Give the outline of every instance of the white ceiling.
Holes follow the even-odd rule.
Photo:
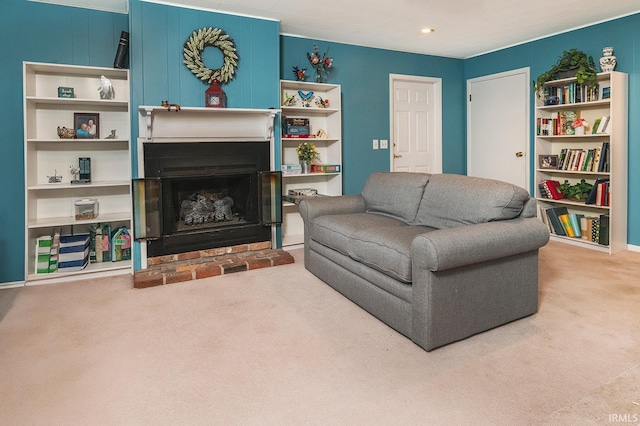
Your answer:
[[[282,34],[370,47],[457,58],[467,58],[558,33],[627,15],[640,12],[640,0],[616,0],[604,2],[600,0],[548,0],[526,1],[504,0],[308,0],[174,0],[165,2],[150,0],[156,2],[169,3],[223,12],[266,18],[280,21]],[[436,32],[425,35],[418,33],[424,27],[434,27]]]
[[[640,0],[634,0],[537,0],[523,1],[509,0],[299,0],[141,0],[150,2],[170,4],[281,21],[281,34],[370,47],[457,58],[466,58],[597,23],[640,12]],[[127,13],[129,0],[31,0]],[[419,32],[424,27],[433,27],[435,32],[425,35]]]

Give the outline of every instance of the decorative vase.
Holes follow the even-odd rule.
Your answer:
[[[302,161],[300,161],[301,166],[302,170],[302,174],[307,174],[311,172],[311,167],[310,162]]]
[[[581,136],[585,135],[585,128],[584,126],[580,126],[575,128],[575,135],[577,136]]]
[[[600,67],[602,72],[609,72],[613,71],[616,65],[616,58],[613,54],[613,47],[604,47],[603,50],[603,56],[599,60]]]
[[[315,82],[318,83],[326,83],[326,76],[325,71],[321,68],[315,68]]]

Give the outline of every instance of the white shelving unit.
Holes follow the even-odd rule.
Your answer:
[[[575,111],[593,127],[595,120],[609,115],[610,120],[606,133],[592,134],[591,128],[583,135],[536,135],[536,160],[542,155],[559,155],[563,149],[582,149],[587,150],[601,147],[603,142],[609,142],[610,162],[609,172],[569,171],[536,167],[536,183],[545,180],[556,180],[562,183],[567,179],[572,185],[583,179],[592,184],[599,178],[609,178],[611,199],[610,206],[599,206],[571,201],[565,199],[553,200],[541,197],[540,190],[536,185],[536,194],[539,205],[543,208],[563,206],[570,212],[590,216],[609,215],[610,226],[609,235],[609,245],[603,245],[579,238],[573,238],[551,234],[551,239],[609,253],[613,253],[627,249],[627,200],[628,140],[628,74],[617,72],[597,74],[600,88],[600,96],[594,101],[545,106],[543,97],[537,99],[536,118],[550,118],[555,113],[562,111]],[[570,78],[548,82],[545,86],[560,87],[576,82],[575,78]],[[610,97],[602,98],[602,87],[610,87]]]
[[[315,136],[322,128],[326,133],[326,138],[281,138],[281,156],[282,164],[299,164],[296,149],[300,142],[313,142],[317,147],[319,154],[319,159],[314,163],[340,165],[340,172],[334,173],[315,173],[287,175],[283,174],[283,194],[287,194],[289,189],[308,188],[313,188],[323,195],[333,196],[342,195],[342,150],[341,109],[341,85],[281,80],[280,87],[282,122],[287,118],[309,118],[310,133]],[[296,204],[283,202],[282,246],[289,246],[304,243],[304,227]],[[308,107],[304,107],[299,91],[305,94],[313,92]],[[326,108],[318,107],[314,101],[319,96],[324,100],[328,100],[329,104]],[[285,105],[287,97],[295,97],[296,103],[290,106]]]
[[[49,235],[59,228],[64,232],[88,232],[91,224],[110,223],[112,228],[123,226],[131,229],[131,183],[129,77],[129,70],[27,62],[23,63],[24,100],[25,218],[25,282],[30,283],[52,282],[58,279],[89,274],[102,275],[132,272],[132,261],[91,263],[82,271],[35,274],[35,242],[38,237]],[[99,139],[60,139],[57,134],[57,127],[74,128],[74,113],[94,113],[99,115]],[[91,157],[91,183],[71,184],[70,166],[77,166],[79,157]],[[89,220],[75,220],[74,201],[86,198],[96,199],[98,203],[98,216]],[[100,76],[106,76],[113,84],[115,96],[110,100],[99,99]],[[75,98],[58,98],[58,87],[73,87]],[[62,183],[49,183],[49,175],[62,175]],[[112,130],[116,130],[116,139],[107,139]]]

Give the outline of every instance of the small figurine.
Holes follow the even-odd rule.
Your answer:
[[[112,84],[110,80],[104,76],[101,76],[101,81],[100,88],[99,86],[98,90],[100,93],[100,97],[101,99],[110,100],[114,98],[115,92]]]
[[[305,93],[301,90],[299,90],[298,93],[302,101],[303,107],[310,107],[310,101],[314,93],[313,91],[308,91],[310,92]]]
[[[327,108],[329,105],[329,101],[328,99],[324,100],[322,97],[318,96],[316,96],[315,101],[316,106],[317,106],[320,108]]]
[[[109,136],[105,137],[105,139],[117,139],[116,129],[111,130],[111,131]]]
[[[164,100],[163,100],[161,104],[162,106],[167,108],[168,111],[171,111],[174,107],[176,112],[180,111],[180,105],[176,104],[170,104],[168,101]]]
[[[70,166],[70,172],[72,176],[72,182],[77,182],[78,180],[79,172],[80,170],[78,166],[72,166],[74,165]]]
[[[294,66],[293,68],[293,72],[295,77],[297,81],[305,81],[306,75],[305,76],[306,71],[306,68],[301,69],[300,70],[298,66]]]
[[[290,107],[296,105],[297,101],[295,94],[292,96],[285,92],[285,97],[284,106]]]
[[[47,176],[48,178],[48,183],[61,183],[62,181],[62,177],[61,175],[57,175],[57,170],[54,170],[54,175],[52,176]]]

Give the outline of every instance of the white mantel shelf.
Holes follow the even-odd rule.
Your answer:
[[[277,109],[214,108],[200,107],[181,107],[179,111],[174,108],[169,109],[161,106],[139,106],[140,120],[140,138],[147,142],[174,142],[178,141],[189,142],[214,142],[218,141],[233,142],[242,142],[271,141],[273,134],[274,118],[281,111]]]

